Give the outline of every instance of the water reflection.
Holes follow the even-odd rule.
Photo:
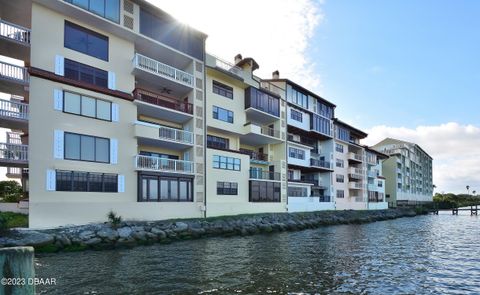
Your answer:
[[[409,218],[359,225],[341,225],[297,232],[246,237],[216,238],[142,247],[129,250],[56,254],[42,256],[37,259],[37,274],[41,277],[57,277],[58,286],[37,288],[43,293],[52,294],[80,293],[85,294],[124,294],[231,294],[235,293],[248,294],[326,293],[375,294],[480,294],[480,246],[477,240],[480,234],[478,217],[441,215]]]

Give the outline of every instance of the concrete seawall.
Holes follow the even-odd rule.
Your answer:
[[[157,243],[167,243],[182,240],[221,236],[241,236],[286,231],[294,231],[331,225],[344,224],[358,224],[405,217],[412,217],[418,214],[412,209],[391,209],[387,210],[359,211],[323,211],[299,213],[275,213],[218,217],[203,219],[148,221],[124,221],[116,227],[112,227],[109,223],[87,225],[46,230],[31,230],[13,231],[4,237],[0,237],[0,247],[15,246],[33,246],[39,252],[76,251],[91,249],[95,250],[110,249]]]

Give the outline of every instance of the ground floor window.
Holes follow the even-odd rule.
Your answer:
[[[250,181],[249,188],[250,202],[280,202],[281,200],[280,196],[281,188],[280,190],[281,185],[279,182],[263,181]]]
[[[56,191],[66,191],[89,192],[118,192],[118,174],[100,173],[92,172],[74,171],[56,170]]]
[[[193,178],[187,178],[171,176],[155,175],[140,175],[139,180],[139,202],[193,202]]]
[[[234,182],[217,182],[217,195],[238,195],[238,183]]]
[[[308,197],[308,188],[296,187],[288,187],[288,196],[291,197]]]

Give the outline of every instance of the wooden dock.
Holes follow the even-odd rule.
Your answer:
[[[458,212],[461,211],[470,211],[470,215],[478,215],[478,205],[473,206],[473,205],[469,207],[471,208],[453,208],[443,209],[435,208],[430,210],[431,213],[435,215],[439,215],[439,211],[451,211],[452,213],[452,215],[458,215]]]

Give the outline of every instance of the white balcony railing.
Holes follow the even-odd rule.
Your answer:
[[[262,128],[261,126],[261,134],[277,138],[280,138],[280,131],[267,126],[263,126]]]
[[[352,189],[363,189],[363,184],[359,182],[350,182],[349,184],[349,188]]]
[[[28,145],[17,144],[1,143],[0,144],[0,160],[4,160],[10,162],[27,163],[28,161]]]
[[[373,184],[368,184],[367,187],[368,190],[371,191],[376,191],[378,187],[377,185]]]
[[[12,101],[0,99],[0,117],[4,117],[8,118],[19,119],[28,120],[29,107],[28,104]]]
[[[360,161],[363,161],[363,159],[362,155],[351,152],[348,155],[349,159]]]
[[[368,170],[367,173],[368,177],[374,178],[378,176],[376,171],[372,170]]]
[[[164,78],[186,85],[193,88],[194,83],[194,79],[193,75],[166,64],[162,63],[158,61],[140,54],[136,53],[133,59],[134,67]]]
[[[158,134],[159,138],[164,140],[173,141],[186,144],[193,144],[193,139],[194,137],[192,132],[173,128],[154,124],[146,122],[139,121],[135,121],[135,125],[140,125],[155,128],[157,128],[159,133]]]
[[[135,166],[137,170],[154,171],[164,172],[185,173],[194,173],[194,163],[190,161],[179,160],[169,159],[151,156],[137,155],[135,157]]]
[[[0,61],[0,79],[6,80],[10,80],[23,83],[27,83],[29,80],[29,76],[28,71],[26,67],[19,66]]]
[[[243,72],[242,68],[241,68],[223,60],[217,57],[215,57],[215,63],[216,67],[229,72],[239,77],[242,77]]]
[[[26,44],[30,44],[30,33],[31,33],[30,29],[11,23],[0,19],[0,37],[2,37]]]

